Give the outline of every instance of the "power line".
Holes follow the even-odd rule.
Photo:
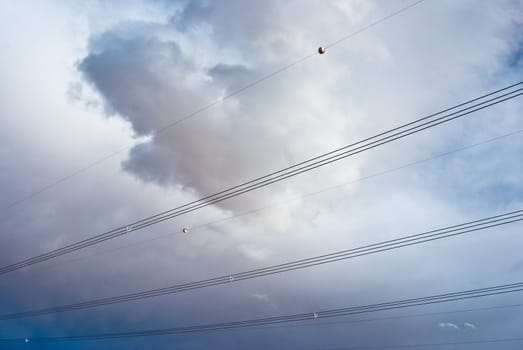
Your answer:
[[[306,55],[236,90],[188,114],[153,131],[151,136],[156,136],[162,133],[178,124],[198,115],[229,99],[274,77],[305,61],[317,55],[317,52]],[[48,190],[80,174],[108,160],[125,151],[129,150],[132,146],[126,146],[68,174],[34,191],[28,195],[12,202],[6,206],[0,209],[0,211],[8,210],[30,199],[35,197]],[[332,47],[357,35],[374,27],[379,24],[400,14],[421,3],[426,0],[419,0],[385,16],[343,37],[327,46]]]
[[[501,135],[475,143],[467,145],[426,158],[411,162],[392,168],[367,175],[346,182],[323,188],[317,191],[307,193],[282,201],[276,202],[260,207],[245,211],[223,218],[196,225],[191,227],[191,232],[195,230],[240,217],[253,214],[297,200],[320,194],[329,191],[351,184],[381,176],[434,160],[455,154],[459,152],[500,140],[512,136],[523,133],[523,128],[515,131]],[[86,259],[111,253],[121,250],[135,247],[139,245],[147,244],[157,240],[171,237],[175,232],[168,232],[153,238],[149,238],[121,246],[87,255],[77,257],[46,266],[46,268],[72,263]]]
[[[475,340],[452,342],[426,343],[395,345],[368,346],[345,347],[327,348],[316,349],[318,350],[369,350],[392,349],[414,348],[427,347],[456,346],[464,345],[483,344],[488,344],[510,342],[519,342],[523,341],[523,337],[516,338],[505,338],[487,339]]]
[[[364,27],[354,32],[335,41],[325,46],[325,48],[331,48],[353,37],[354,36],[359,34],[393,17],[398,15],[419,4],[425,0],[420,0],[406,6],[380,19],[375,21]]]
[[[250,328],[254,330],[260,330],[276,328],[280,329],[285,328],[310,327],[335,325],[344,324],[355,324],[379,321],[400,320],[398,319],[417,318],[431,316],[436,316],[460,313],[497,310],[501,309],[518,308],[523,307],[523,304],[513,304],[497,305],[488,307],[474,308],[450,310],[437,312],[428,312],[424,313],[408,314],[393,316],[359,319],[340,320],[324,322],[305,323],[297,324],[291,324],[272,326],[262,326]]]
[[[0,320],[5,320],[43,315],[96,307],[161,296],[169,294],[173,294],[245,280],[287,272],[340,261],[424,243],[509,224],[523,220],[523,210],[510,212],[481,219],[402,237],[341,251],[285,263],[243,272],[167,287],[144,291],[112,297],[71,304],[2,315],[0,315]]]
[[[517,97],[523,94],[522,81],[432,114],[375,135],[365,139],[328,152],[293,165],[229,188],[216,193],[154,215],[80,241],[0,268],[0,274],[4,274],[97,244],[150,226],[223,201],[267,186],[346,158],[439,125],[471,114]]]
[[[66,336],[31,338],[8,338],[0,339],[0,343],[23,343],[30,342],[34,343],[95,340],[169,335],[216,331],[232,329],[240,329],[263,325],[282,324],[304,321],[311,321],[344,316],[370,313],[389,310],[393,310],[465,300],[505,294],[523,291],[523,282],[519,282],[488,287],[421,297],[342,308],[265,318],[219,323],[160,329],[135,331]]]

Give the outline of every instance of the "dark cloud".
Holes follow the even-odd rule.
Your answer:
[[[27,202],[0,222],[0,259],[3,265],[100,233],[329,150],[505,84],[514,74],[514,67],[504,67],[507,57],[517,57],[517,47],[509,38],[518,12],[506,12],[505,3],[428,2],[331,50],[225,100],[157,135],[160,129],[262,77],[399,7],[403,3],[239,1],[178,2],[166,7],[162,2],[137,1],[130,4],[94,3],[88,8],[78,4],[70,14],[62,5],[41,5],[40,11],[1,5],[3,32],[16,38],[0,60],[0,114],[6,121],[0,129],[0,202],[7,203],[122,146],[134,141],[130,151]],[[189,282],[350,248],[499,213],[521,205],[521,143],[517,137],[415,167],[302,198],[295,197],[492,137],[520,127],[521,104],[511,104],[474,119],[419,135],[227,203],[196,212],[61,258],[0,277],[0,314],[69,303]],[[472,235],[283,274],[146,300],[29,319],[0,321],[0,337],[34,337],[139,330],[258,318],[359,305],[514,282],[522,271],[517,224]],[[521,295],[505,296],[341,319],[367,322],[244,330],[141,339],[38,345],[41,349],[205,349],[309,349],[339,346],[412,344],[515,335],[522,320],[519,308],[372,321],[371,318],[518,303]],[[45,37],[51,56],[43,53],[35,65],[33,37]],[[276,203],[281,205],[221,222],[217,220]],[[456,333],[437,326],[441,323],[458,325]],[[499,349],[517,349],[519,344],[501,344]],[[181,227],[190,227],[188,236],[180,233]],[[74,102],[67,98],[67,90],[74,94]]]
[[[127,25],[122,35],[121,28],[101,34],[91,44],[92,50],[78,66],[84,75],[98,90],[106,102],[107,110],[122,116],[138,135],[151,135],[151,140],[134,147],[123,167],[144,180],[165,184],[187,186],[199,193],[207,194],[222,188],[224,184],[231,185],[280,166],[289,164],[290,158],[296,159],[323,139],[337,139],[347,123],[336,113],[318,120],[308,107],[320,101],[301,101],[299,106],[279,103],[291,98],[297,100],[317,87],[314,80],[309,77],[302,78],[303,86],[298,89],[285,82],[243,93],[216,105],[180,124],[176,123],[202,108],[223,98],[263,76],[266,66],[248,67],[252,62],[230,63],[231,57],[209,46],[204,59],[194,55],[201,42],[196,42],[193,34],[176,32],[168,26],[159,26],[146,32],[136,30],[140,25]],[[242,33],[255,41],[267,35],[260,29],[255,33]],[[218,41],[217,46],[238,48],[241,43],[230,41]],[[320,126],[329,120],[342,122],[319,133]],[[297,132],[317,135],[308,141],[295,137]],[[158,134],[154,132],[174,123],[173,127]],[[319,94],[318,99],[326,99],[325,94]],[[181,36],[177,41],[170,37]],[[213,19],[208,17],[207,22],[212,23]],[[225,22],[213,23],[220,26]]]
[[[105,98],[109,113],[117,113],[132,122],[133,128],[138,135],[146,135],[150,134],[163,124],[167,124],[173,116],[187,113],[192,106],[191,101],[195,98],[193,92],[182,89],[191,71],[190,63],[181,54],[181,50],[175,41],[163,42],[153,37],[140,37],[128,39],[107,33],[98,39],[105,47],[100,52],[91,54],[81,61],[79,68]]]

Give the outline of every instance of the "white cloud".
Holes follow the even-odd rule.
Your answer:
[[[445,329],[458,330],[461,328],[456,324],[449,322],[441,322],[437,324],[440,329]]]
[[[475,329],[477,328],[475,324],[469,322],[465,322],[463,325],[465,328],[470,329]]]
[[[72,9],[62,3],[39,5],[21,2],[16,6],[0,3],[0,113],[3,123],[0,129],[0,201],[12,200],[137,140],[135,135],[144,135],[132,152],[73,178],[18,208],[10,220],[0,223],[2,238],[1,261],[9,262],[91,236],[313,156],[512,82],[521,72],[505,62],[520,55],[521,5],[510,1],[426,1],[407,12],[357,36],[193,118],[157,138],[150,136],[151,131],[212,101],[406,4],[402,2],[338,1],[208,2],[208,8],[197,2],[170,4],[155,1],[75,3]],[[520,206],[522,138],[513,138],[420,166],[294,201],[289,199],[522,127],[520,102],[514,101],[465,121],[442,127],[227,202],[220,208],[207,208],[92,249],[109,249],[174,231],[178,234],[78,263],[61,264],[57,273],[45,265],[0,279],[4,309],[55,305],[208,278],[340,250],[481,217]],[[249,319],[254,303],[270,316],[266,302],[278,299],[279,314],[334,308],[455,290],[508,280],[518,274],[504,275],[507,264],[520,262],[521,240],[508,229],[476,234],[472,245],[459,238],[218,287],[209,298],[206,290],[151,300],[129,307],[125,304],[64,315],[49,323],[49,332],[106,331],[118,323],[123,330],[145,328],[139,321],[147,318],[147,327],[165,326],[175,314],[192,325],[217,315]],[[206,226],[201,225],[280,201],[286,204]],[[439,329],[474,329],[475,323],[440,322]],[[366,333],[356,329],[340,332],[365,341]],[[41,329],[40,319],[26,326]],[[14,323],[12,334],[25,332]],[[179,234],[181,227],[190,227],[188,235]],[[87,76],[93,84],[90,91],[84,81]],[[403,343],[392,334],[390,343]]]
[[[257,261],[265,261],[269,258],[270,254],[267,250],[267,249],[256,247],[252,245],[250,245],[244,244],[238,247],[239,251],[248,258]]]
[[[472,323],[468,322],[464,322],[462,327],[455,323],[449,322],[439,322],[437,326],[441,329],[454,330],[471,330],[476,329],[476,325]]]
[[[253,297],[257,299],[262,301],[269,302],[269,296],[267,294],[255,293],[251,295],[253,296]]]

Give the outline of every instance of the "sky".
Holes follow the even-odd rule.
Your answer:
[[[206,1],[0,1],[0,268],[189,202],[520,81],[523,64],[523,2],[516,0],[428,0],[353,36],[349,35],[413,2],[404,0]],[[0,315],[85,301],[191,282],[329,253],[516,210],[523,209],[523,101],[520,97],[335,163],[106,242],[0,276]],[[521,222],[456,237],[291,272],[143,300],[29,318],[0,321],[0,339],[66,336],[166,328],[245,320],[334,309],[519,282],[523,282]],[[462,342],[519,337],[523,320],[522,306],[453,313],[440,312],[523,303],[522,292],[471,300],[271,327],[152,337],[49,344],[2,344],[2,349],[319,349]],[[492,344],[434,346],[439,349],[488,349]],[[495,344],[497,350],[521,349],[521,341]],[[319,46],[338,42],[323,55],[314,54]]]

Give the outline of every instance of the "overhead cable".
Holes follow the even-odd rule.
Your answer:
[[[519,282],[494,286],[413,298],[342,308],[331,309],[304,313],[238,321],[158,329],[121,332],[49,337],[21,338],[6,338],[0,339],[0,343],[36,343],[97,340],[121,338],[130,338],[150,336],[159,336],[194,333],[235,329],[242,329],[256,326],[318,320],[337,317],[393,310],[451,302],[519,292],[523,291],[523,282]]]
[[[112,304],[138,300],[183,292],[225,284],[302,269],[368,255],[447,238],[518,222],[523,220],[523,209],[506,213],[420,233],[384,241],[346,250],[285,263],[243,272],[230,274],[218,277],[167,287],[138,292],[112,297],[93,300],[71,304],[0,315],[0,320],[4,320],[58,313],[69,311],[103,306]]]
[[[425,343],[416,343],[397,345],[366,346],[358,346],[342,347],[328,348],[314,349],[317,350],[371,350],[394,349],[416,348],[435,347],[441,347],[470,345],[487,344],[495,344],[511,342],[523,342],[523,337],[515,337],[513,338],[499,338],[485,339],[469,340],[449,342]]]
[[[259,207],[241,212],[219,219],[191,226],[191,231],[210,226],[237,218],[257,213],[266,210],[297,200],[320,194],[329,191],[351,184],[385,175],[437,159],[453,155],[459,152],[466,150],[522,133],[523,129],[519,129],[514,131],[491,138],[438,154],[422,159],[411,162],[371,174],[362,176],[358,178],[331,186],[312,192],[308,192],[289,199],[272,203]],[[175,232],[169,231],[157,236],[153,238],[149,237],[135,242],[90,254],[77,257],[62,261],[59,261],[54,264],[46,265],[46,268],[69,264],[82,260],[109,254],[122,250],[145,245],[157,240],[172,237]]]
[[[306,55],[262,77],[247,84],[212,102],[176,120],[166,124],[154,131],[151,136],[155,136],[161,134],[177,125],[206,111],[219,104],[284,72],[295,66],[316,56],[316,52]],[[91,163],[34,191],[26,196],[18,199],[0,209],[0,212],[10,209],[26,201],[35,197],[60,184],[110,159],[123,152],[129,150],[133,146],[126,146]],[[376,26],[381,23],[386,21],[400,14],[425,1],[426,0],[418,0],[399,9],[379,19],[374,21],[359,29],[329,44],[327,47],[333,47],[351,38]]]
[[[416,133],[471,114],[517,97],[523,95],[522,81],[443,110],[388,130],[354,143],[339,148],[282,169],[204,197],[188,203],[114,229],[68,245],[0,268],[0,275],[10,272],[64,255],[153,225],[226,200],[267,186],[363,152],[389,143]]]

